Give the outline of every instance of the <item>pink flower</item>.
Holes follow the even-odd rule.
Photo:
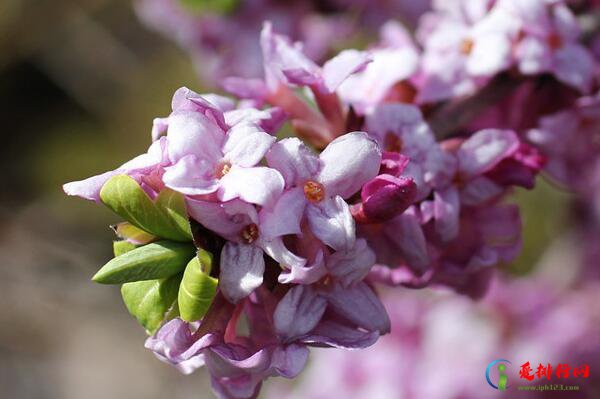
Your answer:
[[[433,133],[423,118],[422,114],[418,107],[410,104],[381,104],[366,115],[365,129],[378,143],[384,151],[400,153],[408,158],[409,162],[403,169],[403,175],[413,179],[417,186],[417,201],[428,196],[434,186],[438,185],[450,178],[448,170],[452,167],[454,160],[449,155],[445,153],[437,142]]]
[[[327,245],[336,250],[350,249],[354,244],[354,223],[348,205],[344,200],[358,192],[365,183],[377,175],[381,158],[381,154],[377,144],[362,132],[352,132],[337,138],[317,157],[299,139],[285,139],[273,145],[266,157],[269,166],[278,170],[284,177],[286,191],[293,202],[294,215],[289,215],[291,221],[299,226],[302,216],[306,215],[308,224],[314,235]]]
[[[600,124],[600,95],[579,98],[574,107],[540,118],[539,126],[527,132],[527,138],[548,156],[548,162],[545,168],[551,177],[567,187],[584,192],[589,185],[589,174],[594,168],[595,163],[599,158],[598,153],[599,149],[598,128]]]
[[[542,0],[499,0],[495,8],[500,12],[505,14],[517,23],[519,35],[516,41],[514,53],[519,69],[524,75],[537,74],[548,72],[554,74],[558,80],[585,93],[590,91],[595,71],[593,56],[585,47],[577,42],[580,34],[579,24],[567,5],[560,1],[550,2]]]
[[[455,1],[444,3],[438,1],[435,12],[426,16],[417,35],[424,47],[420,71],[415,81],[419,89],[416,102],[423,103],[434,102],[454,97],[471,94],[491,77],[508,68],[512,61],[512,37],[515,33],[514,23],[507,15],[490,10],[490,1],[475,0],[477,1]]]
[[[264,252],[277,261],[282,268],[286,269],[304,267],[306,260],[289,251],[283,243],[283,237],[300,233],[299,221],[295,219],[297,212],[297,204],[292,197],[290,191],[282,195],[272,207],[264,207],[259,211],[251,204],[238,200],[234,200],[222,203],[187,199],[187,207],[190,216],[211,231],[216,233],[228,241],[222,249],[220,257],[220,284],[222,292],[229,301],[236,303],[247,296],[263,283],[263,275],[265,268]]]
[[[240,198],[247,202],[264,205],[273,203],[283,188],[283,179],[277,171],[258,165],[261,160],[274,142],[275,138],[261,129],[251,120],[241,121],[230,127],[225,123],[225,117],[221,111],[194,93],[181,89],[175,93],[173,111],[166,122],[168,126],[167,137],[167,149],[172,165],[166,168],[163,177],[165,186],[189,196],[216,194],[219,200],[224,201]],[[187,96],[182,100],[184,105],[178,103],[178,98],[183,95]]]
[[[410,78],[417,70],[419,58],[418,52],[405,28],[397,22],[389,21],[380,30],[380,43],[368,51],[372,62],[365,66],[364,71],[356,73],[348,77],[339,87],[338,92],[341,99],[346,103],[352,105],[355,110],[363,114],[388,98],[396,96],[406,97],[405,93],[395,93],[407,88],[394,87]]]

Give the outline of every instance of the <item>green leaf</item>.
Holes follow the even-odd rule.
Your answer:
[[[118,284],[136,281],[157,279],[169,277],[183,271],[186,265],[195,254],[195,247],[190,243],[180,243],[168,241],[161,241],[136,248],[119,256],[114,258],[101,268],[92,279],[93,281],[104,284]]]
[[[121,241],[114,241],[113,244],[113,250],[115,257],[117,257],[134,249],[138,247],[137,246],[129,242],[124,240],[119,240]]]
[[[134,179],[126,175],[117,175],[108,180],[101,189],[100,198],[104,204],[117,214],[135,226],[155,236],[176,241],[192,241],[191,229],[188,222],[184,199],[181,195],[168,189],[161,191],[155,201],[151,200],[145,192]]]
[[[214,278],[209,275],[212,261],[212,256],[204,250],[200,249],[197,256],[189,262],[185,270],[181,284],[179,288],[178,301],[179,311],[182,319],[189,322],[200,320],[206,313],[211,304],[216,293],[218,283],[218,279]]]
[[[133,282],[124,284],[121,289],[123,300],[130,314],[135,317],[140,324],[144,327],[149,335],[153,334],[162,323],[168,313],[174,305],[177,297],[178,288],[181,280],[181,275],[179,274],[166,279]]]
[[[112,226],[111,226],[119,238],[126,240],[137,245],[144,245],[149,243],[153,241],[156,241],[157,237],[135,226],[128,222],[122,222]]]

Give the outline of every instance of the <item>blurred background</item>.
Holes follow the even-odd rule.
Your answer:
[[[203,371],[188,378],[158,361],[143,347],[145,333],[127,313],[117,288],[92,284],[89,277],[111,257],[113,232],[107,227],[118,220],[108,210],[62,193],[61,184],[112,169],[148,147],[152,118],[169,114],[171,94],[182,85],[202,93],[203,87],[188,56],[175,45],[141,25],[128,0],[3,0],[0,4],[0,112],[3,130],[0,160],[5,182],[0,188],[0,300],[0,398],[62,398],[197,398],[212,397]],[[578,273],[578,236],[570,230],[572,198],[544,182],[535,192],[518,192],[515,200],[523,205],[525,249],[518,263],[505,267],[507,276],[517,276],[534,272],[567,292]],[[462,300],[448,298],[461,304],[464,313],[450,314],[444,322],[457,322],[465,318],[477,320],[482,310],[495,308],[487,302],[466,306]],[[482,386],[480,376],[489,360],[486,353],[478,364],[464,366],[476,386]],[[279,397],[296,389],[279,381],[262,396]],[[423,303],[444,301],[436,291],[418,293]],[[417,308],[409,290],[396,303],[407,309]],[[509,320],[504,328],[517,330],[528,324],[522,320],[513,325]],[[484,327],[474,333],[476,339],[485,340],[488,333]],[[387,390],[361,397],[386,398]],[[307,384],[324,370],[308,372]],[[448,345],[460,345],[459,337],[448,337]],[[454,359],[454,367],[461,368],[461,359]],[[572,316],[583,310],[575,305]]]
[[[154,117],[168,114],[173,91],[184,84],[200,91],[193,68],[185,55],[174,46],[141,26],[129,2],[118,0],[4,0],[0,4],[0,112],[3,128],[0,162],[5,173],[0,191],[0,262],[2,273],[0,282],[0,398],[133,398],[175,398],[210,397],[203,373],[188,379],[156,360],[143,346],[145,333],[129,315],[121,302],[118,287],[105,287],[90,283],[90,278],[96,269],[111,257],[112,232],[107,226],[118,220],[102,207],[63,195],[61,185],[114,167],[146,149],[150,143],[150,128]]]

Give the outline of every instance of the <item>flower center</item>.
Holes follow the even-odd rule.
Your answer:
[[[252,223],[248,225],[244,227],[244,228],[241,232],[241,237],[243,241],[247,244],[250,244],[254,242],[259,236],[259,230],[258,226],[254,223]]]
[[[319,202],[323,200],[325,195],[325,189],[323,185],[317,182],[310,180],[305,183],[303,188],[305,196],[309,201],[314,203]]]
[[[465,55],[469,55],[471,52],[473,48],[474,44],[473,40],[469,38],[467,38],[462,41],[460,45],[460,52]]]
[[[216,169],[215,174],[217,178],[220,178],[230,172],[231,168],[231,163],[226,161],[225,162],[219,163]]]
[[[403,145],[403,143],[402,139],[393,133],[392,132],[388,132],[385,136],[384,141],[384,147],[386,151],[392,152],[396,152],[400,153],[402,149]]]
[[[461,173],[462,172],[457,172],[453,178],[452,183],[459,188],[463,188],[466,185],[468,178]]]
[[[551,49],[554,50],[560,49],[563,45],[563,41],[560,35],[556,33],[551,33],[547,38],[547,42]]]

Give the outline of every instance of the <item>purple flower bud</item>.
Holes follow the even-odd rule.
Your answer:
[[[416,185],[413,179],[405,177],[397,177],[387,174],[382,174],[367,182],[363,187],[361,193],[362,202],[356,205],[351,209],[353,216],[358,223],[380,223],[393,218],[403,212],[412,204],[415,199],[417,191]]]

